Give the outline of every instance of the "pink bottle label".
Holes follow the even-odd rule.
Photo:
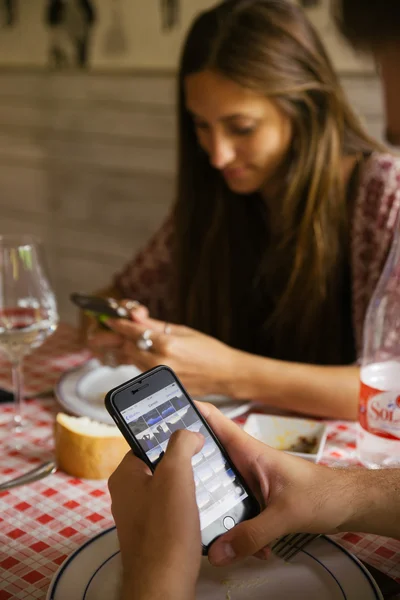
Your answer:
[[[373,434],[387,439],[400,440],[400,395],[396,392],[389,392],[376,389],[369,386],[361,382],[360,392],[359,413],[359,421],[363,429]]]

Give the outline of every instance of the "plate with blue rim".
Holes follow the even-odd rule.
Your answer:
[[[323,536],[318,538],[301,551],[288,563],[274,556],[266,561],[249,558],[229,567],[215,568],[209,564],[207,558],[203,557],[200,575],[196,590],[196,600],[274,600],[384,600],[375,581],[359,560],[333,540]],[[47,600],[118,600],[120,594],[121,566],[117,535],[114,527],[102,532],[85,543],[66,559],[54,576],[47,593]]]

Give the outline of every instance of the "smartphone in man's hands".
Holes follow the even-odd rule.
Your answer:
[[[171,369],[165,366],[158,366],[109,391],[105,400],[106,407],[116,424],[135,453],[154,471],[167,447],[169,438],[175,430],[184,429],[202,433],[206,439],[201,451],[192,458],[193,471],[196,488],[196,499],[199,511],[203,554],[207,554],[208,549],[215,539],[242,521],[253,518],[260,512],[259,504],[207,422],[198,410],[176,375]]]

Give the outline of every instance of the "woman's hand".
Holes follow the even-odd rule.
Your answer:
[[[122,343],[121,338],[115,336],[115,334],[103,326],[96,317],[86,315],[82,312],[86,327],[80,331],[83,337],[85,346],[88,347],[94,357],[98,359],[101,363],[112,366],[117,365],[117,350],[121,347]],[[149,312],[146,306],[129,300],[120,301],[121,305],[128,309],[132,320],[138,319],[140,321],[148,317]],[[136,304],[134,308],[129,308],[132,303]]]
[[[153,475],[145,463],[129,452],[109,480],[109,487],[112,500],[112,512],[116,523],[123,565],[123,600],[194,600],[194,592],[201,562],[201,541],[199,517],[195,494],[195,487],[191,459],[203,447],[204,439],[201,434],[181,430],[171,436],[166,452]]]
[[[91,341],[91,347],[96,353],[96,347],[104,351],[104,347],[113,348],[118,364],[133,364],[142,370],[147,370],[155,366],[162,364],[169,366],[174,370],[191,395],[198,396],[214,393],[231,395],[231,388],[234,375],[238,352],[216,339],[184,326],[167,324],[163,322],[139,315],[137,310],[132,321],[124,319],[107,319],[107,324],[114,333],[108,332],[99,333]],[[149,333],[152,344],[150,351],[141,350],[136,343],[146,331]]]

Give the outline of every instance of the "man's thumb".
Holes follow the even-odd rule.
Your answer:
[[[209,549],[208,556],[210,563],[216,566],[224,566],[244,557],[251,556],[266,546],[272,541],[278,537],[287,533],[285,525],[285,521],[283,513],[275,506],[269,506],[261,514],[250,520],[240,523],[227,533],[217,539]]]

